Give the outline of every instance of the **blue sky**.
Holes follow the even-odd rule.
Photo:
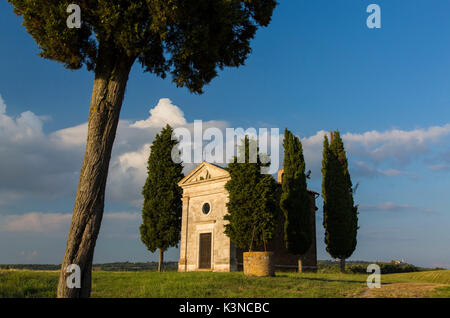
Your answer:
[[[185,89],[176,88],[170,80],[162,80],[143,72],[137,63],[132,69],[121,116],[122,121],[113,155],[104,222],[96,249],[95,262],[156,260],[139,241],[137,228],[140,222],[140,189],[145,172],[145,145],[150,143],[158,128],[154,127],[141,135],[131,128],[134,122],[149,118],[149,109],[169,107],[173,104],[158,102],[166,97],[183,112],[182,119],[189,123],[197,119],[221,127],[287,127],[303,139],[308,166],[313,173],[308,187],[320,192],[321,142],[325,131],[340,129],[347,147],[353,182],[361,183],[355,198],[360,207],[360,228],[357,248],[351,259],[384,260],[403,258],[417,265],[450,267],[450,215],[448,190],[450,185],[450,43],[448,39],[450,3],[445,0],[434,1],[416,0],[332,1],[280,0],[270,27],[259,30],[252,44],[253,51],[245,66],[238,69],[226,69],[207,87],[204,95],[192,95]],[[85,70],[69,71],[57,63],[39,58],[36,44],[21,25],[6,1],[0,3],[0,142],[0,263],[57,263],[61,261],[83,152],[83,136],[91,93],[93,74]],[[371,3],[379,4],[382,11],[382,29],[371,30],[366,27],[366,7]],[[329,258],[323,243],[322,204],[319,200],[317,218],[319,259]],[[168,251],[167,259],[177,260],[178,250]]]

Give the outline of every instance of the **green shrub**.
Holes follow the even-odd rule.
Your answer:
[[[421,270],[417,267],[413,265],[409,264],[397,264],[393,262],[388,263],[376,262],[375,264],[379,265],[381,270],[382,275],[383,274],[402,273],[413,272],[417,272]],[[367,273],[367,266],[369,265],[355,264],[357,265],[352,265],[348,266],[347,270],[350,272],[355,273]]]

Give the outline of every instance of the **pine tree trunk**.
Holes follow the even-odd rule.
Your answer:
[[[163,271],[164,257],[164,251],[160,249],[159,250],[159,257],[158,272],[162,272]]]
[[[300,256],[298,259],[298,272],[301,273],[303,272],[302,258]]]
[[[58,298],[85,298],[90,296],[91,288],[91,273],[94,250],[102,219],[104,207],[105,189],[112,149],[118,124],[121,107],[130,70],[134,60],[127,57],[121,57],[117,54],[109,53],[97,66],[89,113],[88,132],[85,156],[81,171],[72,218],[72,222],[68,236],[65,254],[62,264],[57,293]],[[68,288],[66,284],[67,279],[71,273],[66,273],[67,267],[71,264],[79,265],[81,272],[81,288]]]
[[[345,273],[345,266],[346,262],[345,259],[340,259],[340,269],[341,273]]]

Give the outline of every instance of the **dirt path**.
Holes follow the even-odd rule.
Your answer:
[[[394,283],[390,284],[383,284],[378,290],[377,288],[365,290],[360,296],[362,298],[420,298],[427,297],[437,288],[441,287],[446,286],[441,284],[421,283]]]

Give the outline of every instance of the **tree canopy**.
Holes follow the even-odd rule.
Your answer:
[[[282,181],[282,192],[280,202],[280,207],[284,214],[285,223],[284,224],[285,241],[286,247],[290,253],[297,255],[302,255],[307,252],[311,245],[313,240],[312,234],[311,213],[311,199],[307,190],[307,186],[305,170],[305,163],[301,141],[288,130],[286,128],[283,142],[284,150],[284,171]]]
[[[332,135],[333,137],[330,144],[326,135],[324,139],[322,169],[323,178],[322,187],[322,194],[324,202],[323,210],[324,216],[323,224],[325,228],[325,238],[326,248],[332,257],[344,260],[352,255],[356,247],[357,241],[358,219],[357,207],[354,203],[352,187],[352,183],[348,169],[348,163],[344,146],[340,133],[336,131]]]
[[[241,146],[245,146],[245,160],[239,161],[236,156],[233,162],[229,164],[228,168],[231,178],[227,183],[225,187],[229,194],[229,201],[227,205],[228,212],[224,219],[230,222],[225,225],[225,232],[236,246],[243,249],[248,250],[266,247],[266,243],[273,237],[276,225],[277,210],[276,187],[275,181],[271,175],[261,174],[261,168],[265,165],[260,161],[258,153],[256,163],[252,163],[250,159],[250,139],[246,136]]]
[[[217,75],[217,68],[242,66],[251,51],[250,44],[259,26],[266,26],[270,23],[273,10],[277,4],[275,0],[91,0],[81,0],[77,3],[81,9],[81,28],[68,28],[66,22],[68,15],[67,8],[74,0],[8,0],[14,7],[16,13],[24,18],[23,24],[41,49],[40,56],[63,63],[68,69],[79,69],[85,64],[90,71],[100,64],[105,55],[125,56],[133,60],[138,59],[145,71],[153,73],[164,78],[167,73],[171,74],[176,85],[181,87],[186,86],[193,92],[202,93],[202,87]]]
[[[182,201],[181,202],[182,190],[177,184],[184,176],[182,172],[183,168],[182,163],[175,163],[172,159],[172,149],[178,145],[178,141],[173,138],[173,130],[168,124],[156,137],[151,147],[147,168],[148,176],[142,191],[144,198],[142,213],[143,222],[140,227],[141,241],[145,244],[149,251],[154,252],[159,248],[162,253],[172,246],[177,246],[180,239],[181,225]]]

